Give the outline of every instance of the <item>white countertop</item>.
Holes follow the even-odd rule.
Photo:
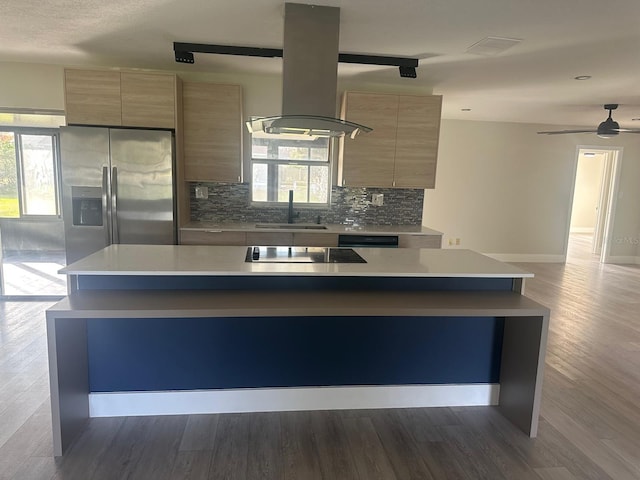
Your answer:
[[[266,227],[258,227],[255,225],[269,225],[269,222],[233,223],[219,223],[194,221],[182,226],[180,230],[207,231],[221,231],[284,232],[324,233],[341,234],[399,234],[432,235],[442,236],[444,233],[419,225],[356,225],[334,224],[323,224],[327,229],[310,229],[298,228],[302,225],[307,225],[314,226],[314,224],[294,223],[288,229],[286,223],[274,224],[272,228]]]
[[[255,263],[245,262],[247,246],[155,245],[111,245],[62,269],[60,273],[79,275],[177,275],[181,276],[214,275],[237,276],[241,275],[324,276],[419,277],[531,278],[533,274],[470,250],[454,249],[426,249],[354,248],[366,260],[366,264],[310,263]]]

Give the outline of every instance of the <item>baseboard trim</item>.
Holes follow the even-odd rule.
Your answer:
[[[132,392],[94,393],[89,394],[90,417],[99,417],[227,413],[285,411],[396,408],[455,406],[482,406],[498,404],[499,384],[467,384],[459,385],[360,386],[293,388],[175,391]]]
[[[505,262],[513,262],[536,263],[566,263],[566,255],[535,254],[510,254],[488,253],[483,253],[486,255],[497,260]]]
[[[607,259],[606,263],[617,264],[640,264],[640,257],[636,256],[609,256]]]

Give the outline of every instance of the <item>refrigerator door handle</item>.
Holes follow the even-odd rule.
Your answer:
[[[110,204],[108,201],[108,167],[104,166],[102,170],[102,210],[103,226],[105,233],[106,246],[107,245],[111,244],[111,223],[110,219],[111,213],[110,208]]]
[[[120,244],[119,237],[117,203],[118,188],[117,171],[117,167],[112,167],[112,194],[111,198],[112,210],[113,236],[113,243]]]

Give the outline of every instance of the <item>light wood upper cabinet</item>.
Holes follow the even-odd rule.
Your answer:
[[[242,93],[240,85],[229,85],[202,83],[183,82],[184,158],[185,180],[192,181],[241,182],[242,162]]]
[[[422,188],[434,188],[437,159],[442,96],[398,96],[398,118],[394,170],[395,187]]]
[[[434,188],[440,123],[442,96],[420,96],[348,92],[343,96],[342,113],[344,119],[374,128],[372,132],[358,136],[355,140],[342,139],[338,175],[338,184],[345,186],[413,188]]]
[[[140,127],[166,128],[170,129],[175,128],[175,123],[176,76],[171,74],[165,74],[121,72],[122,125]]]
[[[175,74],[127,72],[100,70],[65,69],[65,110],[67,125],[92,125],[121,126],[175,129],[176,109],[176,78]]]
[[[65,69],[65,112],[67,124],[90,125],[101,125],[118,126],[122,124],[121,113],[120,71],[100,71]]]
[[[343,99],[343,118],[373,128],[372,132],[358,136],[355,140],[347,139],[342,139],[341,158],[339,170],[342,181],[338,183],[345,186],[369,186],[392,187],[395,154],[398,105],[398,98],[394,95],[385,95],[348,92]]]

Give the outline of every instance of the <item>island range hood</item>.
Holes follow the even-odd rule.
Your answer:
[[[290,3],[285,3],[285,20],[284,24],[282,116],[258,118],[247,122],[247,128],[252,132],[263,132],[271,134],[290,134],[332,137],[347,136],[353,138],[360,133],[371,132],[371,128],[336,118],[337,78],[337,71],[339,52],[340,8]]]

